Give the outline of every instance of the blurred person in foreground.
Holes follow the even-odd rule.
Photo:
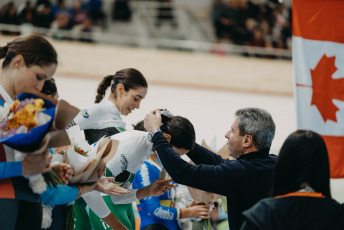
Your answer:
[[[330,185],[330,176],[329,163],[326,145],[321,136],[314,132],[305,130],[300,130],[292,133],[286,140],[283,145],[277,158],[275,169],[274,168],[275,175],[272,195],[275,197],[262,200],[252,207],[244,212],[245,221],[241,229],[246,230],[265,229],[263,230],[281,229],[302,229],[317,230],[324,229],[328,230],[333,229],[344,229],[344,205],[337,202],[331,198]]]
[[[163,133],[169,133],[168,127],[162,124],[160,111],[153,111],[146,115],[144,122],[145,129],[149,132],[152,137],[152,141],[154,148],[157,152],[162,164],[173,180],[177,183],[182,184],[202,190],[213,193],[226,196],[227,200],[227,205],[229,225],[231,230],[240,229],[244,219],[241,213],[245,210],[251,207],[260,200],[269,196],[272,187],[273,175],[273,169],[275,162],[276,156],[269,154],[270,147],[275,133],[275,125],[271,116],[267,111],[257,108],[243,108],[235,112],[236,119],[225,136],[228,140],[229,155],[237,160],[232,160],[224,159],[220,156],[201,146],[196,143],[191,151],[184,149],[177,149],[184,152],[196,165],[189,164],[185,161],[176,153],[176,147],[172,149],[173,142],[173,138],[169,144],[164,137]]]

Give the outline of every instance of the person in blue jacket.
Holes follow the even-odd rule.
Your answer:
[[[137,206],[141,221],[140,224],[140,229],[146,230],[161,229],[178,230],[180,228],[178,220],[188,218],[200,218],[207,219],[209,216],[209,205],[196,205],[191,207],[179,208],[174,208],[175,196],[175,189],[166,192],[160,196],[148,197],[137,202]],[[132,188],[137,189],[147,186],[159,178],[161,170],[161,166],[158,162],[156,154],[148,155],[149,159],[141,166],[141,168],[135,175]]]
[[[220,156],[197,144],[196,143],[191,151],[184,148],[172,148],[170,143],[168,143],[164,137],[169,131],[169,122],[165,122],[161,127],[161,116],[160,111],[153,111],[145,116],[144,123],[144,127],[151,135],[154,148],[158,154],[163,166],[175,182],[209,192],[226,196],[227,200],[227,205],[229,226],[231,230],[239,230],[244,220],[242,212],[251,207],[260,200],[269,196],[272,186],[273,176],[273,172],[276,156],[268,153],[275,133],[275,125],[271,116],[267,111],[257,108],[245,108],[237,110],[235,114],[236,118],[229,130],[225,136],[228,140],[228,145],[229,155],[237,160],[232,160],[224,159]],[[196,165],[189,164],[180,157],[177,151],[184,152]],[[185,127],[180,127],[181,132]]]

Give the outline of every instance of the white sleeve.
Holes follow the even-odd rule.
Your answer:
[[[118,196],[111,196],[111,199],[113,203],[118,204],[126,204],[130,203],[135,202],[138,200],[136,196],[136,193],[138,189],[126,189],[130,191],[130,193],[129,194],[125,194]]]
[[[123,171],[122,167],[127,167],[126,170],[130,171],[128,164],[133,165],[137,165],[137,153],[135,147],[135,142],[132,141],[132,139],[128,139],[124,140],[120,140],[118,148],[114,157],[106,163],[106,167],[110,170],[114,177],[118,176]],[[125,164],[124,166],[122,165]]]
[[[103,199],[99,191],[91,191],[82,196],[88,205],[92,210],[98,217],[103,218],[107,217],[110,213],[111,212],[110,210]]]
[[[73,123],[75,125],[79,125],[79,126],[81,130],[98,128],[99,124],[99,115],[103,114],[102,113],[102,106],[99,105],[101,104],[94,104],[87,108],[80,110],[80,111],[76,117],[74,118]]]

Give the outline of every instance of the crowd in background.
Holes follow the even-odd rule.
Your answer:
[[[275,0],[213,0],[211,7],[211,19],[216,40],[216,44],[222,43],[255,47],[289,49],[291,49],[291,8]],[[91,32],[96,24],[105,31],[107,27],[108,17],[114,21],[129,22],[132,17],[132,11],[129,4],[129,0],[114,0],[109,15],[103,11],[104,5],[102,0],[29,0],[18,5],[13,1],[8,0],[0,6],[0,23],[4,24],[19,25],[26,23],[39,28],[51,29],[52,33],[51,35],[58,39],[68,38],[73,39],[58,32],[62,30],[72,31],[74,35],[84,32]],[[91,35],[85,37],[88,33],[84,33],[84,36],[78,36],[80,41],[92,41]],[[19,35],[18,31],[13,32],[2,29],[2,34],[6,34]],[[161,20],[167,20],[158,13],[157,18],[157,26]],[[173,26],[177,25],[175,17],[169,16]],[[160,2],[173,4],[172,0],[157,0]],[[172,9],[169,6],[163,5],[163,10]]]
[[[48,0],[38,0],[36,1],[27,1],[18,6],[13,1],[9,1],[1,6],[0,11],[0,23],[14,25],[20,25],[26,23],[40,28],[60,30],[73,30],[81,32],[92,32],[92,24],[98,24],[105,28],[105,15],[102,9],[102,0],[87,0],[89,1],[73,0],[72,5],[63,0],[58,0],[54,1]],[[19,33],[5,30],[2,30],[2,34],[10,34],[15,35]],[[55,38],[61,38],[57,33],[54,34]],[[80,39],[84,41],[92,41],[89,39]]]
[[[245,45],[259,47],[270,47],[287,49],[291,49],[291,8],[288,8],[283,4],[273,1],[247,0],[214,0],[212,6],[212,20],[216,36],[217,42],[224,41],[230,42],[237,45]]]

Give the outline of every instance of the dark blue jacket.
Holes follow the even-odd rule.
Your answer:
[[[269,196],[271,191],[273,178],[273,168],[276,160],[276,156],[271,154],[267,151],[261,151],[244,154],[236,160],[232,160],[224,159],[220,156],[197,144],[196,143],[194,149],[187,154],[196,165],[189,164],[180,157],[173,149],[163,136],[160,131],[153,136],[154,149],[156,150],[163,165],[171,177],[175,182],[189,186],[212,193],[216,193],[227,197],[227,202],[229,226],[231,230],[239,229],[243,222],[244,218],[241,213],[245,210],[251,207],[260,200]]]
[[[309,230],[335,230],[344,229],[344,205],[337,202],[330,198],[325,198],[301,196],[288,196],[290,197],[272,198],[263,199],[251,208],[243,213],[246,219],[240,230],[258,230],[262,229],[267,230],[292,230],[296,229]]]

